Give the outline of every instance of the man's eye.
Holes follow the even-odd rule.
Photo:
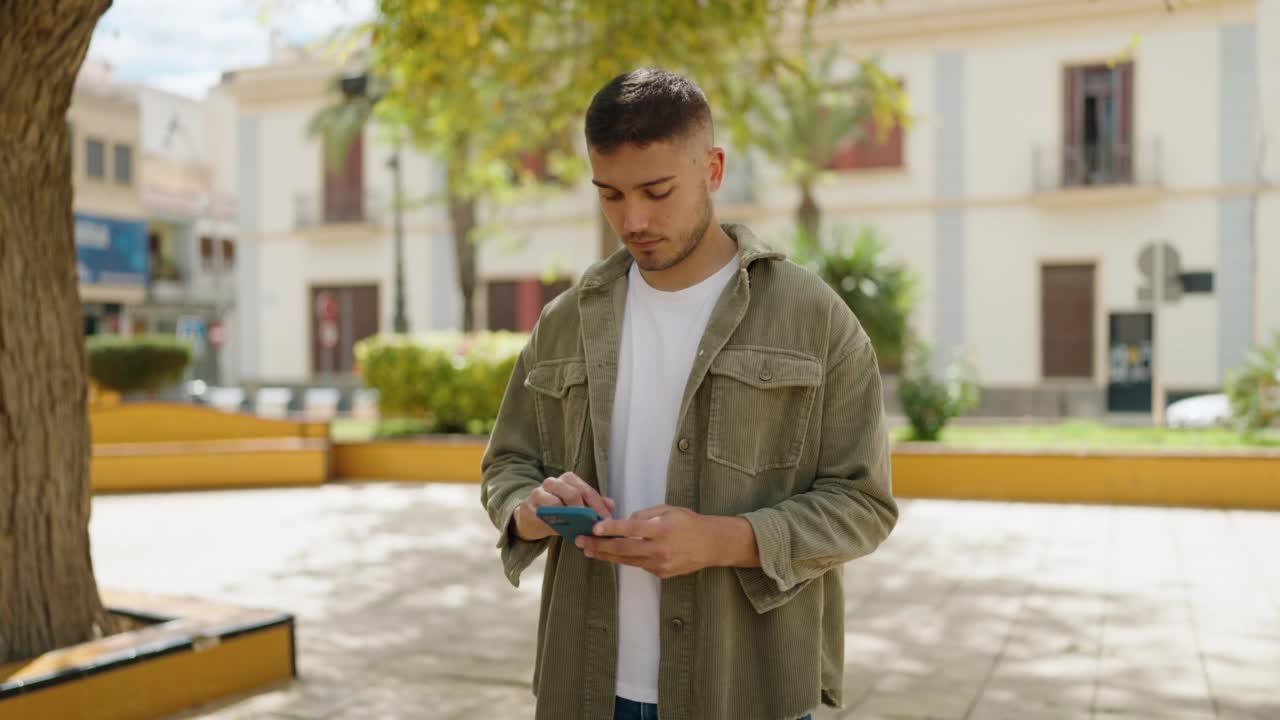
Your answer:
[[[671,188],[660,194],[651,192],[647,193],[651,199],[660,200],[666,198],[670,196],[674,190],[674,188]]]
[[[621,200],[623,196],[620,194],[603,194],[602,199],[609,202],[616,202]]]

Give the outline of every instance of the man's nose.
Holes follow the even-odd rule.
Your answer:
[[[648,228],[649,212],[638,203],[634,204],[630,204],[624,209],[623,224],[623,231],[628,234],[645,232]]]

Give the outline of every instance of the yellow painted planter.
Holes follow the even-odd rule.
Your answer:
[[[377,479],[465,483],[480,483],[480,462],[487,445],[487,438],[441,437],[410,440],[394,440],[336,444],[332,446],[332,470],[334,479]]]
[[[113,612],[152,620],[156,624],[53,652],[24,663],[0,667],[0,720],[29,720],[48,718],[62,720],[132,720],[165,716],[192,707],[289,681],[297,675],[293,618],[287,614],[203,603],[194,600],[108,592],[103,595],[104,604]]]
[[[1014,501],[1088,503],[1260,509],[1280,509],[1280,452],[1256,451],[1211,454],[1199,453],[968,451],[938,446],[903,444],[893,450],[894,493],[901,497]],[[332,447],[334,479],[379,479],[467,483],[480,481],[480,463],[487,441],[482,438],[443,438],[339,444]]]
[[[89,474],[94,492],[210,489],[215,488],[320,485],[329,477],[328,423],[269,419],[246,414],[224,412],[204,406],[166,403],[145,403],[92,409],[90,417],[93,448]]]
[[[134,492],[231,488],[321,485],[328,479],[329,447],[327,441],[298,438],[265,439],[251,440],[95,445],[90,465],[91,486],[94,492]]]
[[[90,415],[91,439],[94,444],[172,442],[304,437],[321,439],[328,437],[328,423],[265,418],[243,413],[231,413],[200,405],[173,403],[130,403],[92,409]]]
[[[894,494],[905,497],[1176,506],[1255,509],[1280,509],[1280,453],[1265,451],[1208,454],[1198,453],[1087,452],[1083,453],[1000,451],[968,451],[907,445],[894,448],[893,463]]]

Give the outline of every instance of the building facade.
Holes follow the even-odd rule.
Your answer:
[[[1280,0],[1227,0],[1168,9],[1160,0],[899,0],[849,7],[821,23],[821,37],[853,61],[874,55],[904,84],[915,122],[876,141],[849,142],[831,161],[831,178],[817,189],[826,228],[871,226],[920,280],[912,331],[947,355],[969,357],[985,390],[984,414],[1056,416],[1148,411],[1160,387],[1168,399],[1218,389],[1248,351],[1280,326]],[[365,333],[391,328],[391,237],[386,216],[388,144],[375,128],[366,130],[343,172],[326,166],[319,141],[306,135],[308,119],[336,96],[330,85],[337,68],[296,56],[233,75],[225,84],[238,105],[236,156],[244,246],[237,265],[239,299],[255,311],[239,325],[241,372],[248,379],[304,381],[349,372],[350,343]],[[489,327],[527,328],[544,302],[600,256],[596,192],[585,181],[529,202],[485,209],[486,223],[496,229],[480,248],[479,319]],[[411,330],[456,328],[460,321],[450,233],[439,204],[406,211],[406,279]],[[781,170],[755,155],[729,152],[727,183],[717,198],[721,217],[749,223],[761,236],[786,244],[798,196]],[[409,152],[402,163],[407,197],[425,197],[440,191],[442,174],[427,158]],[[560,281],[551,288],[536,282],[547,275]]]
[[[906,1],[855,10],[823,26],[826,39],[882,57],[889,72],[904,80],[917,122],[902,136],[896,164],[844,172],[822,189],[820,201],[832,221],[874,226],[923,281],[915,331],[948,353],[963,353],[974,362],[986,391],[986,411],[995,414],[1075,415],[1150,410],[1154,384],[1170,398],[1219,389],[1250,347],[1280,328],[1280,156],[1274,150],[1280,131],[1277,4],[1273,0],[1208,3],[1168,12],[1164,3],[1002,0],[940,4]],[[780,204],[757,208],[760,226],[773,227],[791,199],[773,192],[762,195]],[[1155,312],[1151,294],[1157,283],[1164,299]],[[758,181],[770,186],[776,182],[766,172]]]
[[[67,119],[70,138],[77,268],[86,335],[102,332],[130,332],[135,311],[145,301],[150,275],[145,218],[138,175],[138,149],[140,145],[140,109],[135,92],[113,85],[105,70],[90,68],[77,82]]]
[[[226,151],[213,138],[227,135],[234,120],[233,106],[217,92],[202,100],[194,100],[151,88],[140,88],[141,154],[141,196],[147,223],[147,239],[151,278],[146,301],[135,314],[134,330],[180,335],[190,340],[194,352],[190,378],[218,384],[227,373],[224,358],[235,351],[228,344],[228,325],[234,305],[236,242],[238,230],[233,189],[216,187],[215,167]]]

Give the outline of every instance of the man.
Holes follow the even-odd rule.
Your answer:
[[[517,363],[483,462],[482,500],[501,535],[497,546],[512,584],[536,556],[547,551],[533,685],[539,719],[794,720],[821,704],[842,704],[844,617],[841,565],[876,549],[896,523],[879,372],[869,339],[847,307],[821,280],[762,244],[743,226],[717,224],[710,196],[722,183],[726,153],[713,145],[712,113],[700,88],[679,75],[647,68],[619,76],[596,94],[586,115],[586,134],[593,177],[604,213],[626,247],[584,273],[581,283],[548,305]],[[535,515],[538,506],[590,506],[605,519],[571,547]]]

